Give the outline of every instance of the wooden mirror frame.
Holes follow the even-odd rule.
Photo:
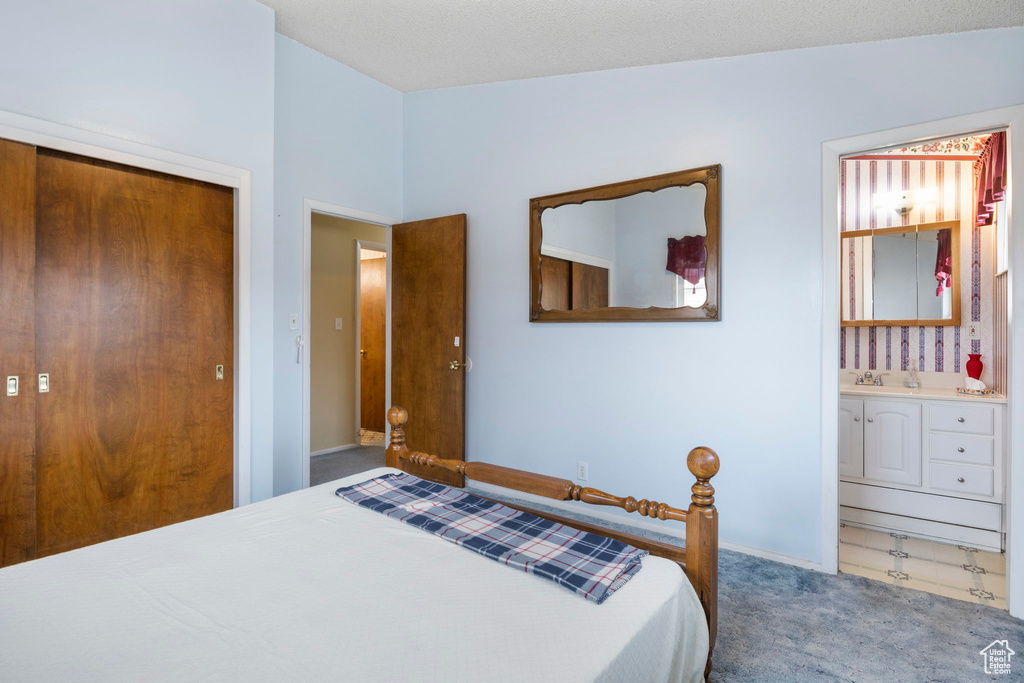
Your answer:
[[[530,199],[530,289],[531,293],[530,322],[540,322],[716,321],[720,320],[720,253],[721,236],[720,215],[720,164],[703,167],[540,197]],[[541,305],[541,255],[542,233],[541,215],[544,210],[570,204],[581,204],[588,201],[618,199],[645,192],[652,192],[671,187],[685,187],[697,183],[704,184],[706,191],[704,216],[706,229],[705,244],[707,255],[705,270],[707,301],[700,307],[662,308],[653,306],[646,308],[614,307],[573,310],[546,310]]]
[[[960,238],[962,228],[960,220],[952,220],[883,228],[848,231],[840,233],[840,266],[842,270],[842,260],[845,253],[842,249],[844,240],[850,238],[910,232],[922,232],[936,230],[951,229],[951,319],[903,319],[885,320],[881,319],[859,320],[841,320],[841,327],[891,327],[914,326],[960,326],[962,321],[961,305],[962,293],[960,254],[961,243]],[[841,291],[840,296],[840,310],[842,319],[843,303],[843,295]]]

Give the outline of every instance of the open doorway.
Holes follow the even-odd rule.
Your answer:
[[[323,213],[312,212],[310,233],[309,360],[310,365],[309,394],[309,475],[311,486],[384,465],[386,403],[388,227]]]
[[[838,174],[840,266],[839,370],[839,570],[899,586],[1006,609],[1007,577],[1005,557],[1009,493],[1008,344],[1009,220],[1008,159],[1005,129],[988,129],[852,152],[840,158]]]

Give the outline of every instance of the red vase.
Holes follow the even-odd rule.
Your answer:
[[[968,354],[969,358],[966,364],[966,369],[968,376],[979,381],[983,370],[984,366],[981,360],[980,361],[981,354]]]

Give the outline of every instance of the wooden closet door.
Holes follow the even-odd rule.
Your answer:
[[[386,433],[386,393],[385,388],[386,360],[386,258],[362,260],[360,264],[360,400],[361,428]]]
[[[37,160],[36,248],[36,369],[50,374],[50,393],[37,395],[37,557],[229,509],[233,502],[233,196],[230,189],[80,157],[40,150]],[[223,379],[217,379],[217,365],[223,365]]]
[[[0,395],[0,567],[32,559],[34,555],[35,521],[35,492],[34,459],[36,379],[35,375],[34,286],[35,234],[35,175],[36,153],[35,147],[0,139],[0,376],[5,390]],[[17,396],[7,396],[6,383],[8,376],[18,376],[19,388]]]

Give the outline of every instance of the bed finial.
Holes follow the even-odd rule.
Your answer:
[[[408,419],[408,410],[396,405],[391,407],[387,413],[387,421],[392,427],[390,434],[390,444],[386,451],[386,466],[401,469],[401,454],[409,452],[405,442],[405,436],[403,427]]]
[[[692,494],[691,498],[694,505],[701,507],[708,507],[714,505],[714,488],[710,483],[710,479],[716,475],[720,468],[720,458],[712,449],[705,447],[697,447],[690,451],[687,458],[687,465],[690,472],[696,477],[697,481],[691,488]]]

